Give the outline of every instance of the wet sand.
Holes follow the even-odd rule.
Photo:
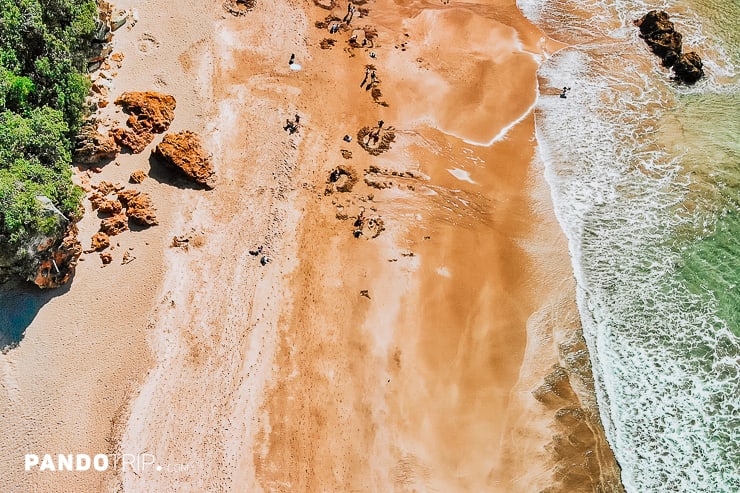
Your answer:
[[[6,484],[37,485],[48,491],[306,491],[593,491],[601,477],[612,478],[615,466],[598,431],[573,438],[554,413],[589,400],[588,388],[535,393],[562,355],[560,345],[579,330],[567,245],[552,211],[548,188],[535,158],[534,119],[537,62],[560,46],[531,25],[509,0],[476,4],[374,1],[358,5],[370,15],[354,18],[352,26],[377,35],[370,47],[350,47],[351,29],[334,35],[314,24],[333,12],[309,2],[274,1],[236,18],[219,6],[189,1],[176,5],[155,0],[137,3],[141,22],[115,38],[126,57],[113,91],[154,89],[173,94],[179,101],[173,128],[200,131],[213,155],[220,183],[212,192],[184,189],[147,179],[162,220],[159,227],[124,237],[143,252],[140,262],[100,270],[96,256],[83,263],[69,291],[44,306],[19,347],[3,357],[3,383],[18,397],[3,400],[2,420],[16,431],[2,443],[9,448],[66,446],[73,452],[98,453],[101,449],[154,454],[167,469],[100,475],[25,475],[20,461],[3,460]],[[384,120],[384,133],[396,135],[388,151],[373,156],[358,144],[358,131]],[[123,157],[100,173],[101,179],[119,179],[146,162],[147,153]],[[185,250],[166,247],[173,235],[190,231],[203,236],[202,246]],[[358,179],[349,192],[338,191],[328,177],[341,164]],[[380,96],[359,86],[368,64],[374,65]],[[556,436],[564,437],[575,451],[564,468]],[[58,334],[77,324],[86,326],[84,341]],[[46,380],[36,380],[27,365],[47,361]],[[81,396],[100,396],[101,405],[75,397],[54,382],[66,382]],[[299,113],[299,131],[291,135],[281,127]],[[31,409],[41,426],[17,427]],[[264,266],[249,251],[261,246],[271,261]],[[82,231],[91,235],[95,222],[87,216]],[[592,457],[597,449],[585,473],[573,465]],[[353,237],[357,217],[364,218],[359,238]],[[287,66],[291,52],[302,70]],[[319,45],[324,38],[336,40],[328,50]],[[101,372],[101,359],[116,371]],[[332,11],[344,17],[346,3]],[[57,411],[69,418],[56,423]],[[93,330],[107,321],[109,330]]]

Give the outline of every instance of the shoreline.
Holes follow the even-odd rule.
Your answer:
[[[151,275],[157,292],[131,319],[138,360],[128,374],[150,368],[136,393],[115,400],[116,411],[131,408],[125,423],[115,426],[121,451],[150,451],[172,463],[189,463],[193,469],[179,474],[125,474],[105,480],[128,491],[198,487],[221,492],[235,486],[284,491],[286,481],[296,488],[435,488],[476,491],[511,491],[553,487],[550,444],[556,407],[545,412],[532,393],[558,359],[558,333],[572,332],[575,290],[566,241],[554,214],[543,172],[535,167],[534,99],[522,118],[520,87],[497,88],[495,76],[466,65],[469,74],[488,76],[492,85],[482,97],[450,71],[457,54],[441,39],[414,45],[426,30],[445,34],[463,26],[471,36],[496,31],[500,58],[517,41],[533,51],[517,50],[517,67],[525,70],[544,36],[520,14],[516,30],[496,20],[499,15],[512,23],[519,11],[504,1],[493,12],[482,6],[428,10],[408,21],[390,1],[366,4],[382,42],[377,63],[387,108],[357,94],[355,78],[361,78],[363,50],[319,49],[320,34],[312,23],[328,13],[311,5],[296,8],[283,0],[236,18],[187,2],[218,29],[183,33],[185,16],[172,21],[178,41],[194,48],[172,60],[169,70],[153,70],[150,64],[167,61],[166,23],[147,15],[146,5],[168,12],[162,2],[150,1],[139,7],[142,19],[120,42],[133,52],[137,43],[148,42],[137,63],[127,56],[115,90],[149,90],[145,76],[134,79],[131,62],[163,86],[154,89],[193,96],[183,111],[180,96],[172,130],[200,130],[213,153],[220,179],[217,189],[206,193],[155,185],[163,224],[146,232],[158,240],[146,267],[162,266]],[[370,158],[357,144],[342,144],[340,136],[382,118],[397,129],[389,152]],[[489,112],[465,111],[469,101],[495,112],[507,134],[489,146],[473,146],[450,130],[477,140]],[[385,230],[375,239],[354,239],[350,224],[362,207],[384,220]],[[360,177],[351,194],[324,193],[329,172],[337,165],[349,165]],[[191,230],[206,236],[204,246],[184,252],[166,247],[168,237]],[[100,479],[80,476],[47,479],[36,474],[37,485],[98,488]],[[120,172],[109,164],[100,176],[124,175],[144,160],[143,155],[122,157]],[[279,131],[283,118],[299,112],[304,123],[295,138]],[[262,269],[247,250],[264,245],[274,261]],[[295,53],[305,68],[292,73],[274,52]],[[86,293],[107,283],[85,265]],[[114,374],[101,385],[104,397],[118,380]],[[62,296],[39,312],[48,317],[54,306],[64,307]],[[105,426],[85,428],[100,442]],[[435,122],[449,131],[445,133],[419,121]],[[352,159],[341,158],[340,148],[351,148]],[[580,476],[575,491],[593,481]],[[69,296],[82,293],[78,278]],[[31,327],[49,327],[42,316]],[[334,87],[333,97],[326,101],[326,87]],[[136,232],[137,252],[145,238]],[[403,53],[392,44],[409,43]],[[163,74],[179,74],[168,84]]]

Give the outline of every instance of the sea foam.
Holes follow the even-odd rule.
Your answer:
[[[575,2],[538,2],[526,0],[519,7],[549,33],[574,44],[541,65],[542,87],[573,87],[567,98],[540,95],[535,112],[539,159],[543,160],[557,215],[568,239],[578,290],[578,304],[592,361],[601,416],[611,445],[622,468],[625,488],[630,492],[740,492],[740,453],[739,342],[720,313],[713,290],[692,291],[681,276],[684,250],[711,231],[724,207],[699,208],[692,193],[698,184],[686,153],[664,143],[666,121],[686,119],[679,111],[681,97],[738,90],[734,81],[723,80],[734,71],[732,63],[721,59],[721,48],[707,50],[707,66],[723,68],[693,88],[674,87],[661,67],[638,70],[652,62],[630,22],[651,8],[673,9],[668,2],[650,7],[640,2],[590,2],[587,8],[599,14],[584,20],[571,15]],[[700,21],[683,5],[675,19],[691,44],[704,41]]]

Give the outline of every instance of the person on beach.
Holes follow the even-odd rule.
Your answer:
[[[349,24],[352,20],[352,14],[354,14],[354,7],[352,4],[352,2],[348,2],[347,5],[347,12],[342,20],[342,22],[346,22],[349,27]]]
[[[382,129],[383,125],[384,125],[384,121],[383,120],[379,120],[381,121],[378,121],[378,128],[381,129]]]
[[[343,22],[346,22],[348,26],[350,25],[355,9],[351,2],[349,3],[348,4],[347,13],[343,19]]]
[[[376,82],[376,72],[373,70],[371,73],[371,82],[374,83]]]
[[[293,65],[295,61],[295,54],[291,54],[289,62],[289,65]]]

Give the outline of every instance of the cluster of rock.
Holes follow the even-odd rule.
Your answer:
[[[111,246],[110,237],[120,234],[129,229],[129,222],[145,228],[157,225],[158,221],[152,201],[149,194],[138,190],[128,189],[121,185],[103,181],[99,185],[93,186],[94,191],[89,197],[93,210],[97,210],[100,215],[109,215],[101,220],[99,231],[91,238],[91,248],[87,253],[95,251],[100,252]],[[101,255],[102,262],[107,263],[108,255]]]
[[[138,20],[136,11],[118,10],[114,11],[113,6],[109,3],[101,0],[97,2],[98,4],[98,18],[95,22],[95,29],[92,41],[91,50],[91,54],[88,60],[88,72],[92,72],[104,68],[108,57],[112,51],[112,33],[125,25],[130,21],[133,26]]]
[[[114,159],[123,147],[128,147],[134,155],[143,152],[146,147],[153,142],[155,134],[164,132],[170,127],[175,115],[176,101],[173,96],[152,91],[123,93],[115,102],[129,115],[125,128],[116,128],[108,132],[103,125],[94,118],[87,122],[79,132],[75,155],[77,162],[87,164],[96,164],[102,161]],[[204,149],[199,135],[189,130],[177,133],[166,134],[153,152],[163,163],[172,167],[194,183],[210,189],[215,186],[215,173],[210,155]],[[143,177],[133,174],[131,178],[132,183],[139,183]]]
[[[120,150],[119,146],[110,133],[101,122],[94,118],[92,118],[83,125],[78,133],[75,151],[75,158],[76,162],[89,165],[111,160],[115,159]]]
[[[686,84],[693,84],[703,77],[703,64],[699,55],[694,52],[682,53],[682,34],[674,30],[674,25],[667,12],[652,10],[640,19],[634,21],[635,26],[639,27],[641,36],[656,55],[660,57],[664,66],[673,68],[675,79]]]

